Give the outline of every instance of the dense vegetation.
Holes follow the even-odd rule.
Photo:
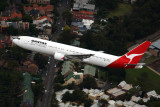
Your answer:
[[[110,18],[109,19],[107,15],[112,12],[117,6],[115,6],[115,8],[111,9],[106,5],[105,4],[108,0],[105,1],[103,0],[95,5],[99,8],[98,14],[96,16],[96,20],[93,26],[94,28],[97,23],[100,26],[95,29],[93,29],[85,34],[81,40],[81,46],[89,49],[96,50],[102,50],[106,52],[107,53],[118,55],[124,54],[126,50],[127,43],[137,41],[135,40],[143,38],[153,33],[158,30],[159,30],[160,26],[160,20],[159,22],[160,16],[160,6],[159,8],[160,2],[157,1],[159,0],[139,0],[131,7],[133,8],[131,13],[127,15],[121,16],[114,16]],[[107,22],[100,21],[101,17],[107,19]],[[115,0],[114,1],[110,1],[110,2],[114,2]],[[102,5],[104,4],[105,6]]]
[[[20,105],[21,101],[20,97],[19,96],[21,93],[21,88],[20,90],[21,82],[22,78],[23,78],[21,73],[16,71],[5,69],[2,69],[1,67],[0,72],[0,101],[1,107],[18,107]]]

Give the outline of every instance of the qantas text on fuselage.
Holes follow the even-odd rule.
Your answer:
[[[76,60],[90,64],[91,64],[103,67],[118,68],[142,68],[144,64],[145,63],[138,63],[141,58],[150,45],[151,43],[150,41],[146,41],[141,44],[132,50],[125,54],[121,56],[117,56],[97,51],[94,51],[73,46],[63,44],[46,40],[41,39],[33,37],[25,36],[20,36],[17,38],[13,39],[13,43],[14,43],[20,47],[24,48],[29,50],[38,52],[43,53],[54,56],[54,59],[63,61],[64,60]]]

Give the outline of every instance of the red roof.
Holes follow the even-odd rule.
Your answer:
[[[2,17],[2,21],[6,21],[11,18],[9,17]]]
[[[22,14],[21,13],[17,13],[15,12],[11,14],[11,18],[16,18],[14,17],[22,18]]]
[[[53,5],[48,5],[47,4],[46,9],[54,9]]]
[[[34,8],[29,6],[30,7],[28,7],[24,6],[24,10],[26,10],[30,11]]]
[[[39,6],[36,4],[33,5],[34,9],[35,8]]]
[[[46,16],[43,16],[38,19],[41,20],[45,18],[49,19],[48,20],[52,21],[52,19]]]

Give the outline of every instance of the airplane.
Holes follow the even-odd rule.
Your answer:
[[[67,60],[73,60],[83,62],[89,64],[103,67],[116,68],[142,68],[145,63],[138,63],[145,52],[151,44],[151,42],[150,41],[146,41],[141,44],[132,50],[125,54],[121,56],[117,56],[109,54],[107,54],[102,51],[95,51],[81,48],[64,44],[46,40],[33,37],[25,36],[20,36],[16,38],[13,38],[13,43],[22,48],[29,50],[54,56],[54,59],[62,61]]]

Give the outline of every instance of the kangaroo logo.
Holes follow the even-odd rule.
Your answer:
[[[131,60],[127,63],[130,64],[130,63],[133,59],[134,57],[139,56],[145,54],[143,53],[139,54],[131,54],[129,55],[125,54],[126,58],[130,59]],[[125,68],[127,66],[126,64]]]

